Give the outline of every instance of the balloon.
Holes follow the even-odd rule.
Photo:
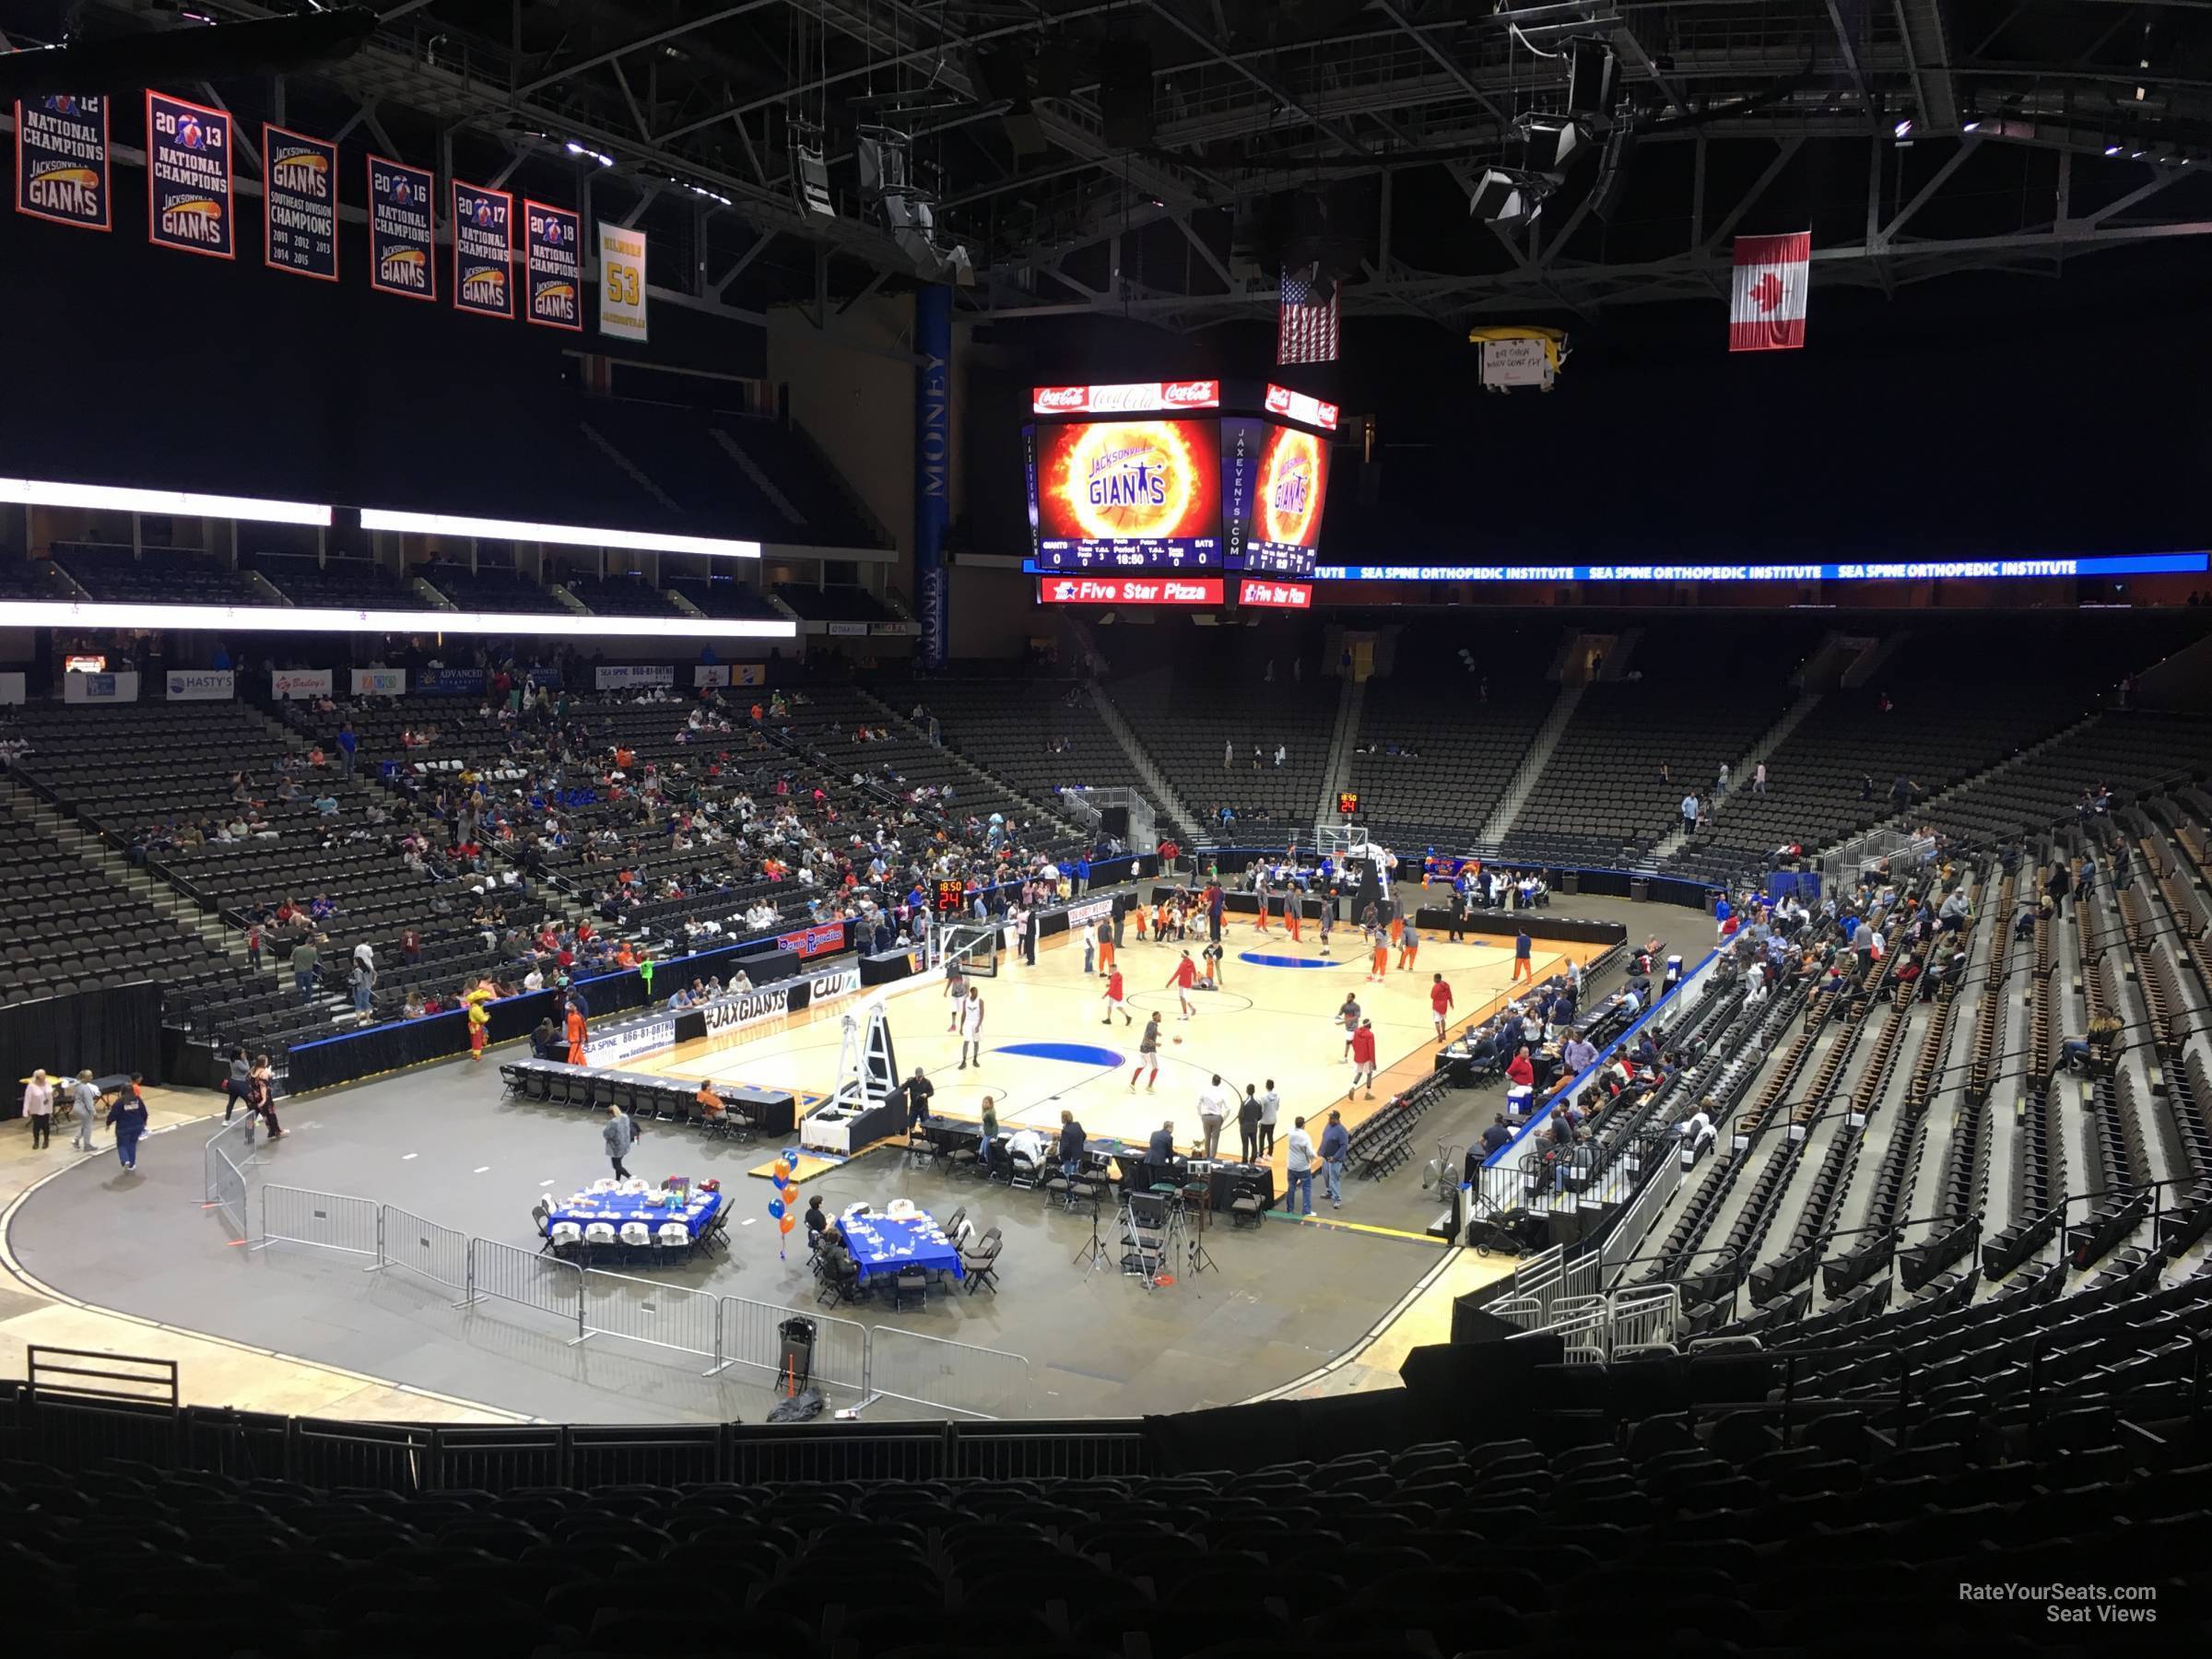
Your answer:
[[[790,1174],[790,1166],[779,1159],[771,1167],[771,1180],[779,1188],[786,1182]]]
[[[796,1218],[786,1215],[780,1218],[780,1229],[782,1233],[787,1234],[793,1230],[796,1224]]]
[[[782,1155],[782,1159],[794,1171],[800,1159],[800,1152],[795,1148],[786,1148]]]
[[[784,1217],[786,1207],[781,1197],[771,1200],[767,1209],[771,1218],[780,1219]]]

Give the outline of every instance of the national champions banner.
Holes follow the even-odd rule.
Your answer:
[[[531,324],[582,332],[581,215],[524,198],[524,237],[525,280],[525,318]]]
[[[328,281],[339,279],[336,221],[337,147],[332,143],[265,123],[263,130],[265,225],[265,263],[271,268]]]
[[[229,112],[150,90],[146,93],[148,183],[148,236],[154,245],[225,259],[236,257],[231,155],[232,121]]]
[[[18,212],[77,228],[108,230],[111,227],[108,100],[103,96],[56,95],[15,102],[17,142],[16,206]]]
[[[453,186],[453,303],[456,310],[480,315],[512,320],[514,314],[512,278],[513,251],[513,198],[512,194],[454,181]]]
[[[436,297],[433,254],[432,173],[372,155],[368,158],[371,286],[381,291],[433,302]]]

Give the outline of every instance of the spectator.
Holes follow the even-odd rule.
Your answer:
[[[1507,1124],[1503,1113],[1494,1114],[1493,1123],[1484,1130],[1481,1136],[1481,1149],[1486,1158],[1501,1150],[1512,1141],[1513,1130]]]
[[[1699,800],[1692,791],[1684,796],[1680,805],[1680,810],[1685,834],[1694,834],[1697,829],[1700,812]]]
[[[1293,1127],[1287,1137],[1287,1175],[1289,1190],[1286,1199],[1286,1209],[1293,1215],[1309,1216],[1312,1215],[1313,1143],[1305,1127],[1306,1120],[1300,1116],[1294,1118]]]
[[[303,1004],[312,1001],[315,991],[319,954],[317,944],[320,935],[311,935],[295,947],[291,959],[296,989]]]
[[[47,1073],[41,1068],[35,1068],[26,1085],[22,1100],[22,1113],[29,1121],[32,1149],[50,1148],[53,1088]]]
[[[109,1106],[108,1120],[114,1135],[119,1161],[125,1171],[135,1171],[139,1142],[147,1125],[148,1111],[141,1090],[142,1076],[134,1072],[127,1086]]]
[[[335,744],[338,751],[343,778],[350,780],[353,776],[358,743],[358,739],[348,721],[341,724]]]
[[[1326,1194],[1333,1207],[1342,1208],[1341,1180],[1344,1163],[1348,1153],[1349,1135],[1342,1124],[1340,1112],[1333,1110],[1323,1134],[1319,1148]]]

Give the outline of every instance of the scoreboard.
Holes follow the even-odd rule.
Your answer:
[[[1273,385],[1243,397],[1212,380],[1112,385],[1038,387],[1032,390],[1032,421],[1023,431],[1034,568],[1041,577],[1245,574],[1266,581],[1311,582],[1326,496],[1330,433],[1338,419],[1335,406]],[[1225,406],[1253,409],[1252,415],[1219,413]],[[1060,590],[1041,582],[1041,594]]]

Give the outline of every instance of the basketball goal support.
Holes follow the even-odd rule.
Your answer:
[[[871,996],[857,1015],[850,1010],[843,1017],[837,1086],[829,1104],[847,1112],[865,1111],[883,1104],[899,1088],[897,1063],[882,994]]]

